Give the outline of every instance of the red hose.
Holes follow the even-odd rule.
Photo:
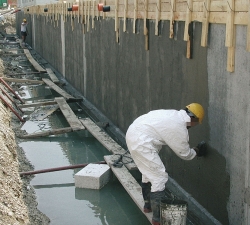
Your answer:
[[[43,173],[58,171],[71,169],[78,168],[83,168],[90,164],[91,163],[87,163],[85,164],[80,164],[67,166],[61,167],[52,168],[40,170],[33,171],[21,172],[18,174],[23,175],[29,175]],[[101,162],[92,163],[93,164],[106,164],[106,162],[104,161],[99,161]]]

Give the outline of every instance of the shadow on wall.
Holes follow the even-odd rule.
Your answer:
[[[197,157],[190,161],[186,161],[181,159],[177,157],[169,147],[165,147],[161,152],[161,157],[166,167],[166,171],[168,172],[170,177],[171,177],[195,199],[210,213],[218,220],[223,224],[229,224],[227,208],[227,204],[230,192],[230,177],[226,170],[226,161],[224,157],[219,154],[217,150],[213,149],[207,144],[208,152],[205,158],[197,158]]]

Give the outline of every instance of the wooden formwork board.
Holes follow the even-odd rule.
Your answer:
[[[55,101],[44,101],[42,102],[28,103],[20,105],[17,105],[21,108],[25,108],[36,107],[42,106],[51,105],[57,104],[57,102]]]
[[[61,95],[62,96],[67,99],[73,99],[74,97],[69,94],[65,91],[55,84],[50,80],[45,78],[41,79],[51,88]]]
[[[72,6],[73,2],[68,0],[42,6],[34,6],[28,7],[29,10],[24,9],[24,13],[31,14],[35,14],[45,16],[47,20],[52,20],[58,24],[58,18],[62,15],[65,21],[71,20],[72,31],[74,28],[73,18],[78,18],[78,23],[84,24],[83,32],[85,32],[85,24],[87,33],[90,29],[90,21],[91,19],[92,28],[94,28],[95,17],[99,20],[99,17],[108,18],[114,18],[115,22],[114,30],[116,33],[116,40],[118,43],[119,37],[119,20],[123,18],[123,31],[126,31],[126,18],[133,19],[133,33],[135,33],[136,21],[138,19],[144,19],[145,50],[148,50],[148,37],[146,23],[147,19],[155,21],[155,35],[158,35],[158,22],[162,20],[169,20],[170,22],[169,38],[173,38],[174,34],[173,29],[174,21],[184,21],[185,23],[184,40],[187,41],[187,58],[191,58],[189,52],[191,52],[188,34],[188,25],[193,21],[202,22],[201,46],[206,47],[208,41],[209,23],[222,24],[226,24],[226,38],[225,45],[228,49],[227,69],[230,73],[234,71],[235,52],[235,25],[247,25],[247,46],[246,50],[250,51],[250,0],[102,0],[80,0],[73,4],[78,4],[78,11],[68,11],[67,8]],[[106,6],[110,6],[110,12],[102,12],[98,11],[98,3],[102,3]],[[44,7],[48,8],[48,12],[44,12]]]
[[[44,101],[43,99],[43,101],[32,103],[28,103],[20,105],[18,106],[21,108],[26,108],[35,107],[44,106],[57,104],[57,102],[53,100],[51,101]],[[67,99],[66,102],[75,102],[82,101],[82,99],[79,99],[73,98],[71,99]]]
[[[52,135],[56,135],[66,133],[73,132],[73,129],[71,127],[67,127],[65,128],[53,129],[53,130],[38,132],[29,134],[21,135],[16,135],[20,138],[35,138],[48,136]]]
[[[56,98],[55,99],[55,100],[57,103],[62,112],[73,131],[76,131],[85,129],[85,128],[76,116],[65,100],[64,98],[60,97]]]
[[[135,170],[138,168],[137,167],[134,162],[131,162],[132,160],[129,153],[124,149],[116,142],[106,133],[102,130],[91,120],[88,118],[84,118],[86,119],[80,119],[81,122],[88,131],[103,145],[106,149],[114,154],[121,155],[121,154],[125,154],[125,157],[123,157],[123,161],[125,166],[130,170]]]
[[[55,84],[59,83],[59,81],[55,74],[54,73],[50,68],[46,68],[46,70],[49,76],[53,83],[54,82]]]
[[[37,84],[44,84],[44,82],[40,80],[35,80],[25,79],[11,78],[3,77],[3,80],[10,82],[18,83],[22,83]]]
[[[57,105],[53,106],[42,115],[37,118],[37,120],[43,120],[47,117],[49,116],[58,109],[60,108],[58,107],[60,106]]]
[[[25,53],[27,58],[36,70],[40,72],[46,72],[46,70],[42,68],[32,56],[29,51],[28,49],[24,49],[24,53]]]
[[[132,199],[136,204],[139,208],[145,215],[151,223],[152,219],[152,212],[150,213],[144,213],[143,210],[144,206],[144,202],[142,194],[141,186],[139,184],[131,174],[125,166],[123,166],[120,168],[115,167],[112,165],[115,160],[118,157],[110,155],[112,156],[104,156],[104,158],[107,163],[110,167],[112,171],[117,178],[123,186]]]

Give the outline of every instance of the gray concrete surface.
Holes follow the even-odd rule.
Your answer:
[[[192,59],[186,59],[186,44],[183,40],[184,28],[184,22],[175,23],[175,39],[169,39],[169,21],[162,22],[159,36],[154,35],[154,22],[149,20],[149,51],[144,50],[143,21],[137,20],[137,34],[132,34],[133,20],[127,20],[127,32],[122,31],[123,20],[120,20],[119,43],[115,42],[114,19],[105,19],[95,20],[95,27],[83,35],[82,25],[74,20],[74,30],[72,30],[70,18],[63,25],[56,26],[50,22],[46,22],[44,17],[36,17],[26,16],[28,20],[35,24],[35,31],[32,36],[27,39],[37,52],[54,67],[58,74],[62,74],[68,82],[108,119],[113,123],[117,130],[124,134],[129,126],[136,117],[153,109],[166,108],[172,108],[179,109],[191,102],[199,102],[205,107],[206,113],[204,121],[201,125],[190,130],[190,145],[194,146],[203,140],[207,142],[209,154],[205,159],[197,159],[187,162],[179,159],[166,146],[161,152],[162,158],[171,177],[204,208],[223,224],[250,224],[249,201],[249,108],[249,60],[250,54],[246,50],[246,39],[247,27],[237,26],[236,37],[235,72],[230,73],[226,71],[227,57],[227,49],[225,45],[225,25],[212,24],[209,28],[208,47],[200,47],[201,33],[201,23],[194,22],[192,26],[193,30],[193,38]],[[18,13],[17,18],[20,24],[23,15]],[[61,46],[63,39],[65,43],[65,49]],[[60,36],[65,32],[65,37]],[[65,30],[61,31],[62,26]]]
[[[229,197],[226,205],[229,216],[229,224],[249,224],[249,207],[246,203],[248,199],[244,199],[244,194],[249,185],[249,75],[250,71],[249,64],[250,56],[246,49],[246,41],[247,27],[237,26],[236,35],[235,73],[229,73],[225,70],[227,57],[227,50],[225,47],[225,26],[221,25],[211,26],[209,49],[208,47],[208,75],[209,95],[208,122],[210,126],[209,134],[210,138],[209,145],[225,158],[225,168],[230,176],[230,183],[226,182],[224,188],[229,189]]]

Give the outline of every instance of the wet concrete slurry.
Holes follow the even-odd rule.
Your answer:
[[[101,224],[110,225],[144,225],[151,224],[139,209],[116,178],[114,176],[111,181],[100,190],[96,190],[75,188],[74,181],[74,176],[80,169],[68,170],[39,174],[32,179],[31,184],[34,188],[37,196],[38,208],[50,218],[52,225],[66,225],[71,224],[78,225],[97,225]],[[70,133],[61,135],[31,139],[23,139],[19,144],[23,149],[28,159],[34,166],[35,170],[79,164],[103,161],[103,156],[110,154],[87,130]],[[38,132],[44,130],[60,128],[68,125],[61,112],[57,111],[48,118],[41,121],[36,121],[34,115],[27,111],[26,114],[30,116],[31,120],[26,122],[21,128],[29,133]],[[33,100],[30,98],[38,98],[42,95],[50,96],[50,90],[46,89],[44,85],[24,87],[25,93],[24,99]],[[74,103],[70,105],[77,116],[82,118],[86,117],[81,109]]]

